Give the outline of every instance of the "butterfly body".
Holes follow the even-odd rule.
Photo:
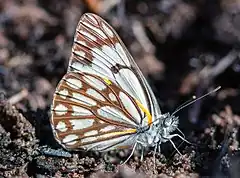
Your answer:
[[[178,117],[172,116],[168,113],[161,115],[156,121],[146,128],[146,126],[142,128],[139,129],[139,135],[137,140],[139,143],[141,148],[142,147],[155,147],[161,144],[162,143],[169,141],[170,138],[171,140],[171,133],[176,130],[176,129],[178,125]]]
[[[146,147],[158,147],[162,142],[171,141],[171,138],[180,135],[170,134],[178,127],[178,118],[168,113],[162,114],[154,94],[140,70],[129,53],[125,46],[111,26],[101,18],[94,14],[87,13],[83,15],[79,22],[76,32],[68,69],[68,71],[62,78],[57,87],[53,98],[51,124],[55,138],[63,147],[69,150],[91,150],[104,151],[123,148],[138,148],[142,149]]]

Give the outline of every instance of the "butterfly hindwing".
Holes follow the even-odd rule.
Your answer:
[[[143,116],[137,104],[133,98],[115,84],[101,78],[92,74],[73,72],[68,72],[60,82],[56,90],[52,107],[52,117],[51,122],[55,135],[59,142],[67,148],[72,149],[84,148],[87,149],[91,147],[102,149],[111,145],[119,146],[119,144],[128,140],[129,135],[135,134],[137,126],[140,124]],[[109,142],[106,140],[112,140]]]

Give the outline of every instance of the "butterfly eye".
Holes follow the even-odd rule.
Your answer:
[[[170,117],[166,117],[163,123],[164,125],[164,127],[168,127],[172,125],[172,118]]]

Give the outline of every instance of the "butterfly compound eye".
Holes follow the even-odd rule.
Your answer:
[[[164,127],[168,127],[172,125],[172,117],[166,117],[163,123],[164,125]]]

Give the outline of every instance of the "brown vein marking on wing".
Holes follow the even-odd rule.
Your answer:
[[[93,126],[79,130],[72,130],[67,132],[62,132],[58,133],[58,136],[62,138],[63,138],[68,135],[73,134],[75,134],[79,136],[78,140],[91,137],[102,136],[102,135],[116,133],[115,135],[122,136],[136,133],[136,129],[132,129],[128,128],[128,129],[124,127],[120,126],[115,126],[115,129],[111,130],[112,131],[101,132],[99,131],[105,127],[110,126],[110,124],[106,123],[95,123]],[[94,130],[98,131],[98,134],[93,135],[89,136],[84,136],[85,133]]]
[[[127,111],[123,105],[122,101],[120,101],[118,93],[119,94],[121,92],[125,93],[127,95],[134,105],[138,112],[140,118],[142,116],[141,113],[141,111],[134,99],[126,92],[116,85],[111,81],[112,82],[111,85],[105,85],[107,86],[106,90],[103,91],[103,95],[104,93],[107,99],[108,97],[108,101],[117,108],[123,111],[126,115],[127,116],[133,121],[137,124],[139,124],[138,121],[135,121],[134,117]],[[111,90],[111,91],[115,96],[117,100],[117,103],[112,102],[109,98],[108,96],[110,92],[108,91]],[[106,83],[101,77],[91,74],[87,74],[94,77],[98,79],[106,84]],[[117,106],[120,105],[120,107]]]
[[[133,60],[131,56],[127,50],[125,46],[113,28],[101,18],[92,14],[84,14],[80,20],[76,30],[75,38],[74,42],[73,49],[77,50],[81,50],[81,46],[90,51],[86,57],[84,59],[88,61],[92,61],[92,57],[91,53],[94,53],[102,57],[102,56],[91,49],[96,48],[100,50],[103,45],[106,45],[112,47],[113,49],[115,48],[115,44],[118,43],[122,46],[125,51],[125,53],[129,59],[129,60]],[[98,28],[103,33],[108,37],[104,39],[99,35],[91,28],[85,25],[85,23],[89,23],[96,28]],[[108,27],[112,32],[115,35],[111,38],[103,29],[101,25],[102,23]],[[91,40],[90,38],[85,35],[83,35],[79,32],[84,31],[94,36],[97,40],[95,41]],[[98,23],[98,25],[95,24],[91,22],[91,20],[88,16],[95,18]],[[118,53],[117,50],[115,50],[124,64],[127,66],[125,62]],[[113,61],[115,61],[110,55],[103,52],[106,55]],[[72,56],[70,64],[74,61],[75,57],[73,57]],[[84,42],[87,44],[81,44],[78,42]],[[112,65],[109,61],[104,61],[107,62]],[[103,65],[105,65],[104,62]]]
[[[133,126],[125,123],[121,123],[111,120],[111,118],[107,119],[102,117],[98,114],[97,113],[97,109],[101,108],[100,107],[108,105],[109,106],[113,106],[118,109],[122,111],[127,117],[128,118],[136,122],[132,116],[128,113],[119,100],[118,97],[114,91],[119,90],[120,92],[120,90],[116,85],[115,88],[110,88],[114,85],[108,86],[110,85],[106,85],[106,89],[111,90],[111,91],[115,96],[118,100],[118,102],[114,103],[110,101],[107,95],[108,93],[110,93],[105,90],[101,91],[96,88],[91,86],[86,82],[82,79],[82,76],[87,74],[75,73],[71,72],[67,74],[66,74],[63,79],[58,86],[56,92],[54,99],[53,110],[53,124],[56,128],[57,121],[64,119],[66,122],[70,120],[78,118],[79,119],[83,119],[85,117],[80,116],[72,116],[71,114],[73,111],[71,107],[73,105],[82,107],[92,112],[93,115],[97,118],[105,122],[110,123],[114,125],[119,125],[124,126],[127,128],[133,128]],[[69,100],[72,98],[72,92],[77,92],[82,94],[92,99],[97,102],[97,106],[89,106]],[[83,85],[81,89],[74,89],[66,85],[66,80],[69,78],[75,78],[81,81],[82,81]],[[103,96],[106,101],[99,101],[97,100],[93,97],[87,94],[86,95],[86,90],[91,87],[93,88]],[[55,106],[60,103],[63,104],[68,108],[67,110],[68,112],[62,116],[57,116],[54,111]],[[60,94],[57,92],[63,89],[67,89],[70,93],[66,96],[66,99],[61,98]],[[97,76],[91,75],[89,76],[95,77],[104,83],[105,81]],[[69,126],[70,122],[66,125]],[[88,116],[84,116],[87,118],[88,118]],[[66,116],[66,121],[65,119]]]
[[[86,14],[88,15],[83,15],[79,22],[78,27],[77,25],[76,31],[78,32],[82,30],[84,30],[97,38],[97,44],[101,46],[103,45],[107,45],[110,46],[116,43],[117,42],[121,42],[121,40],[113,28],[104,20],[98,16],[96,16],[92,14]],[[88,23],[98,29],[103,33],[104,33],[107,38],[102,37],[101,35],[97,33],[94,29],[90,28],[85,24]],[[102,27],[102,24],[106,25],[111,31],[114,34],[113,37],[110,37],[105,31]],[[87,16],[90,15],[98,21],[98,25],[93,24]]]
[[[82,140],[86,138],[90,138],[88,137],[81,137],[79,134],[79,138],[78,138],[72,141],[77,141],[75,145],[73,146],[76,147],[81,148],[81,147],[94,144],[97,143],[101,144],[101,142],[102,142],[115,139],[118,138],[119,138],[120,141],[121,139],[121,137],[134,134],[134,132],[131,133],[126,130],[125,131],[121,130],[123,131],[111,131],[98,135],[91,136],[91,137],[95,137],[96,139],[97,140],[82,143]],[[108,147],[111,147],[112,146],[110,143]],[[112,134],[108,136],[107,135],[107,134]],[[105,135],[106,135],[106,137],[102,137]],[[125,139],[124,141],[126,141]]]
[[[60,138],[64,138],[66,136],[71,134],[75,134],[79,136],[79,138],[85,138],[84,133],[94,130],[99,130],[105,127],[109,126],[109,123],[104,123],[94,122],[94,124],[90,127],[76,130],[72,130],[72,129],[67,132],[59,132],[58,135]],[[117,126],[119,127],[126,129],[125,127]],[[96,121],[99,119],[95,116]]]
[[[135,70],[136,65],[133,60],[130,54],[127,50],[125,46],[113,28],[100,17],[93,14],[84,14],[78,24],[74,40],[73,51],[69,65],[69,69],[73,68],[72,64],[75,62],[80,62],[80,63],[93,66],[92,69],[100,73],[98,74],[105,75],[101,71],[105,71],[106,67],[110,71],[114,70],[115,65],[109,61],[115,61],[117,66],[118,65],[117,61],[108,54],[101,50],[101,47],[104,45],[110,46],[119,56],[122,62],[126,66],[121,66],[121,68],[127,68],[133,72],[137,77],[138,75]],[[131,68],[126,65],[125,61],[115,48],[115,43],[119,43],[122,47],[127,57],[127,59],[131,65],[134,65],[134,67],[131,66]],[[108,27],[114,35],[111,37],[107,34],[103,28],[102,24]],[[125,82],[133,93],[136,93],[134,89],[129,80],[123,78]],[[93,30],[96,28],[102,32],[108,38],[104,38]],[[95,56],[99,56],[98,62],[102,64],[100,65],[96,64],[93,60],[93,53]],[[86,35],[81,34],[82,31],[86,32],[94,37],[98,40],[93,40]],[[87,54],[83,57],[79,56],[76,52],[82,50]],[[104,56],[100,55],[102,54],[108,56],[109,60],[101,60],[101,58],[104,59]],[[115,80],[114,83],[120,84],[116,80],[113,74],[109,77]],[[103,69],[100,71],[97,71],[94,66]],[[98,49],[102,52],[100,53],[96,52],[93,48]],[[94,18],[97,23],[96,23],[90,18]],[[90,27],[85,24],[89,24],[93,27]]]
[[[113,125],[119,125],[123,126],[127,128],[133,128],[135,127],[131,125],[126,123],[113,121],[111,118],[108,119],[98,115],[96,110],[100,108],[100,106],[86,106],[82,104],[78,103],[72,101],[67,99],[63,99],[58,96],[57,95],[54,99],[54,102],[53,107],[57,106],[58,104],[62,104],[67,107],[67,113],[60,117],[55,114],[55,109],[52,110],[53,118],[52,124],[56,127],[56,126],[59,121],[63,121],[68,125],[66,126],[71,126],[70,122],[69,122],[70,120],[79,119],[90,119],[92,118],[99,122],[99,120],[100,120]],[[74,113],[73,109],[72,111],[72,106],[79,106],[90,111],[92,114],[93,115],[76,116],[72,116],[72,113]]]
[[[114,139],[115,138],[119,138],[121,141],[121,137],[124,136],[134,134],[136,133],[136,129],[127,129],[124,127],[120,126],[116,126],[114,130],[103,132],[105,131],[99,131],[105,127],[110,126],[109,124],[105,123],[95,123],[93,126],[79,130],[71,130],[67,132],[62,132],[64,133],[58,132],[57,135],[58,140],[65,148],[72,149],[80,149],[84,148],[81,146],[90,145],[96,143]],[[73,145],[68,145],[67,143],[63,143],[63,139],[70,134],[74,134],[78,136],[78,138],[71,141],[78,141]],[[90,137],[98,137],[97,139],[93,141],[89,141],[84,143],[82,143],[82,140]],[[92,130],[97,130],[97,134],[89,136],[84,136],[84,134],[90,131],[94,131]],[[103,138],[100,137],[103,136],[107,134],[112,134],[107,137]],[[111,147],[112,145],[119,144],[119,142],[114,144],[109,144],[108,147]]]
[[[95,57],[96,56],[100,56],[98,57],[103,58],[105,57],[103,56],[94,50],[92,49],[98,49],[104,54],[109,57],[110,60],[105,60],[104,62],[99,60],[99,62],[101,62],[103,66],[110,69],[106,64],[113,66],[113,65],[114,64],[109,61],[114,61],[116,62],[110,55],[103,52],[101,48],[103,46],[100,44],[95,43],[97,42],[91,41],[85,36],[81,34],[77,34],[73,47],[73,50],[76,51],[80,51],[82,48],[87,54],[85,58],[84,56],[84,60],[88,61],[87,62],[87,64],[89,64],[93,63],[93,53]],[[71,63],[75,61],[73,60],[76,58],[71,58]],[[87,44],[79,43],[81,41],[82,43],[82,41],[86,43]],[[94,64],[100,67],[102,67],[96,64]],[[76,53],[73,54],[77,55]],[[113,45],[110,46],[113,47]],[[92,63],[89,63],[90,62]]]
[[[83,145],[82,143],[81,145],[81,139],[75,140],[77,141],[75,145],[66,145],[66,148],[69,149],[81,150],[83,149],[87,151],[90,150],[106,151],[116,149],[116,146],[125,142],[125,147],[130,147],[134,144],[131,143],[131,144],[126,143],[128,140],[133,138],[132,135],[128,134],[130,135],[124,135],[113,137],[109,137],[109,139],[101,140],[99,140],[92,142],[87,143]],[[110,142],[115,139],[117,139],[113,142]],[[97,150],[96,148],[97,146]],[[99,148],[100,147],[102,148]]]
[[[83,94],[92,99],[95,99],[86,93],[86,91],[88,88],[92,88],[99,92],[106,100],[108,102],[104,102],[100,101],[98,103],[100,107],[105,106],[113,106],[118,109],[122,111],[126,116],[137,124],[138,124],[128,111],[125,109],[118,96],[118,95],[120,91],[126,94],[131,100],[133,102],[139,113],[139,116],[141,116],[141,112],[138,106],[133,98],[127,93],[121,89],[113,83],[111,85],[107,85],[105,81],[100,77],[92,74],[88,74],[84,73],[83,74],[79,73],[70,73],[66,75],[69,75],[78,79],[84,84],[82,90],[78,90]],[[88,75],[93,77],[105,84],[106,87],[107,88],[102,91],[92,86],[91,86],[82,78],[84,75]],[[109,99],[108,94],[110,93],[109,90],[114,94],[117,100],[117,102],[113,102]],[[97,110],[99,108],[98,106]],[[94,111],[93,107],[92,108]]]

